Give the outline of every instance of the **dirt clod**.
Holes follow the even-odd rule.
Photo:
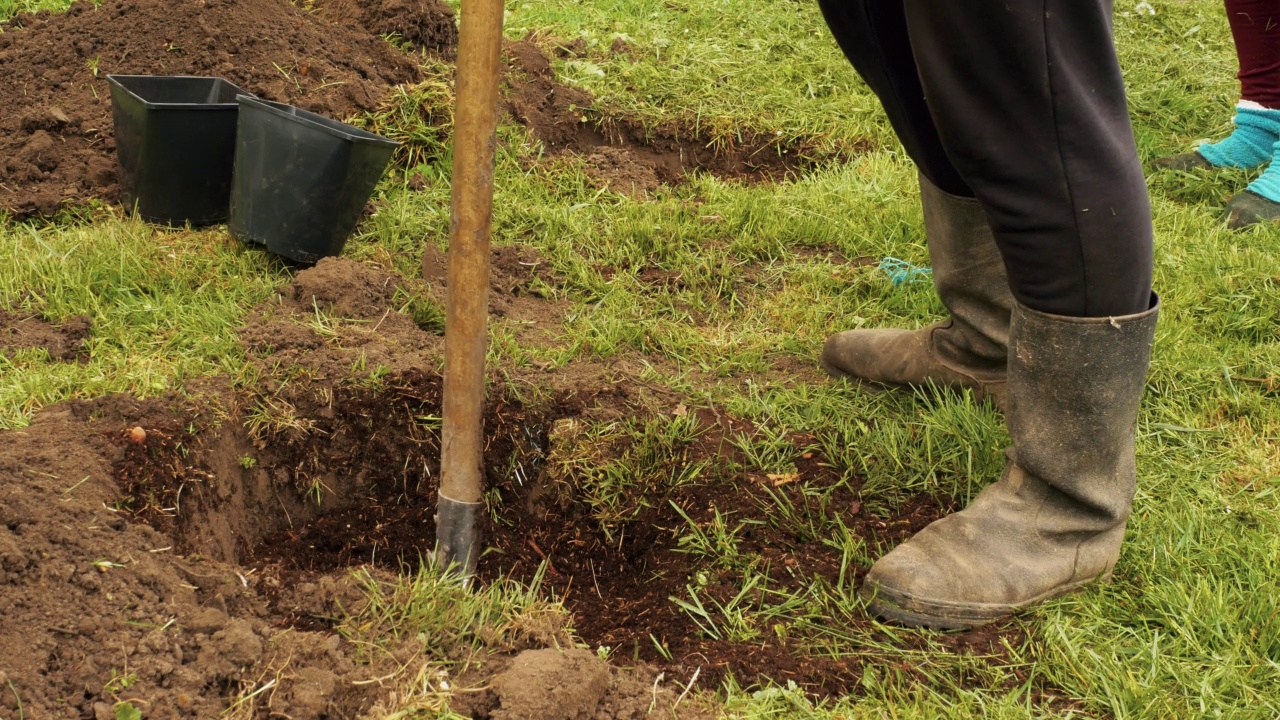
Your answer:
[[[292,298],[301,308],[316,308],[346,318],[369,319],[382,314],[386,309],[398,286],[395,276],[345,258],[329,257],[321,260],[313,267],[298,274],[290,287]]]
[[[609,686],[610,676],[609,665],[588,651],[579,649],[543,649],[525,651],[516,656],[509,669],[493,679],[492,686],[500,701],[500,708],[492,713],[493,720],[586,720],[593,718]]]
[[[329,707],[337,689],[338,678],[332,671],[318,667],[304,667],[296,671],[297,678],[292,686],[288,700],[293,713],[308,717],[314,716],[321,717]]]

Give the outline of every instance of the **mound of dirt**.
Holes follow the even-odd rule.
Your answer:
[[[81,354],[84,342],[91,329],[91,320],[86,316],[75,317],[58,326],[54,326],[34,314],[9,312],[0,310],[0,355],[8,355],[14,351],[40,348],[44,348],[54,360],[73,360]]]
[[[707,172],[726,179],[748,181],[777,181],[814,166],[820,160],[803,144],[784,144],[772,135],[742,131],[732,143],[719,142],[700,129],[671,122],[649,127],[635,116],[599,106],[590,92],[559,82],[546,52],[528,39],[504,44],[508,66],[506,98],[507,110],[542,142],[550,154],[573,153],[582,159],[590,176],[600,185],[636,198],[644,198],[663,185],[680,184],[688,172]],[[580,57],[586,52],[584,47],[557,45],[558,55]],[[614,54],[631,54],[635,50],[624,41],[611,49]]]
[[[115,199],[117,176],[108,74],[221,76],[253,94],[341,119],[374,107],[390,86],[413,81],[420,75],[416,62],[361,26],[334,24],[283,0],[80,0],[65,13],[20,16],[0,28],[0,135],[0,207],[19,217],[54,214],[63,202],[79,202],[95,197]]]
[[[140,403],[117,397],[90,403],[70,403],[43,411],[28,429],[4,432],[0,463],[0,577],[0,679],[9,691],[0,695],[0,716],[31,718],[78,717],[114,718],[116,704],[128,701],[148,718],[215,717],[245,688],[256,687],[279,672],[272,708],[298,718],[345,717],[371,705],[370,698],[351,697],[352,681],[367,677],[370,667],[351,662],[352,648],[330,635],[284,630],[271,624],[266,606],[229,565],[175,555],[172,539],[116,511],[122,500],[111,468],[125,456],[123,429],[138,423],[153,428],[151,442],[165,436],[161,428],[179,427],[183,412],[158,402]]]
[[[331,257],[320,260],[315,266],[296,275],[290,286],[290,296],[301,310],[316,308],[347,318],[369,319],[385,313],[400,284],[396,277],[380,270],[343,258]]]
[[[321,16],[336,24],[357,23],[373,34],[385,37],[392,36],[410,49],[431,51],[447,57],[454,55],[459,35],[454,10],[439,0],[318,0],[314,5]]]

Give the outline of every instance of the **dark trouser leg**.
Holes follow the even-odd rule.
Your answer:
[[[827,23],[842,50],[863,79],[878,97],[899,139],[924,176],[943,192],[960,197],[973,197],[973,193],[947,156],[925,101],[908,36],[903,0],[817,0]]]
[[[1238,56],[1242,99],[1258,103],[1268,109],[1280,109],[1280,3],[1275,0],[1225,0],[1226,10]]]
[[[1109,0],[974,0],[962,4],[906,0],[909,32],[931,111],[948,154],[985,209],[1007,265],[1015,298],[1031,308],[1056,315],[1094,317],[1142,312],[1149,307],[1152,265],[1152,232],[1149,201],[1129,121],[1123,85],[1112,42]]]
[[[941,177],[937,146],[982,205],[1003,255],[1014,297],[1030,308],[1058,315],[1095,317],[1142,312],[1149,302],[1152,265],[1152,238],[1149,203],[1134,143],[1110,30],[1110,3],[1102,0],[977,0],[967,3],[940,3],[923,0],[821,0],[830,25],[851,60],[881,99],[907,150],[930,178]],[[908,37],[933,123],[926,123],[911,85],[901,43]],[[905,4],[907,33],[901,33],[893,7]]]
[[[983,211],[945,151],[925,101],[909,39],[902,0],[819,0],[819,4],[842,50],[881,101],[892,126],[919,169],[925,229],[936,289],[951,318],[917,330],[860,328],[837,333],[827,339],[820,361],[831,375],[883,385],[970,388],[1002,405],[1009,321],[1013,301],[1003,261]]]

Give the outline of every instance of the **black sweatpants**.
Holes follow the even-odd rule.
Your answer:
[[[1003,257],[1014,296],[1026,306],[1048,313],[1080,317],[1117,316],[1145,311],[1149,308],[1152,270],[1152,232],[1149,200],[1129,121],[1123,84],[1111,34],[1111,0],[819,0],[823,13],[843,51],[880,100],[905,149],[930,181],[951,194],[976,197],[986,214]]]

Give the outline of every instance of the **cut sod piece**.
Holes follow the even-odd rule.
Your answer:
[[[236,144],[229,227],[231,234],[241,240],[266,244],[268,251],[301,263],[314,263],[325,257],[340,254],[398,143],[346,124],[294,107],[241,95],[238,136]]]

